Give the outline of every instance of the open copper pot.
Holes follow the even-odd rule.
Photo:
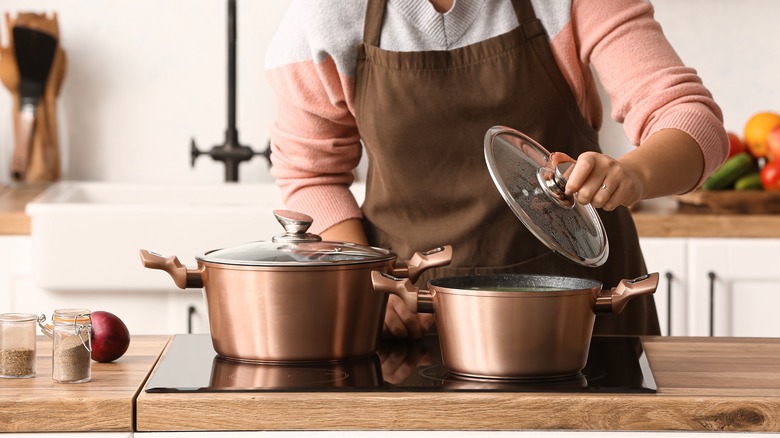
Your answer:
[[[322,241],[320,237],[306,232],[313,220],[308,215],[278,209],[274,213],[286,232],[268,241],[252,242],[237,246],[210,251],[197,256],[197,269],[188,269],[174,256],[167,258],[146,250],[140,250],[143,266],[166,271],[180,288],[203,288],[208,310],[210,331],[214,349],[221,356],[241,360],[267,362],[325,362],[372,355],[377,349],[388,295],[373,292],[370,272],[375,271],[415,279],[426,269],[449,264],[453,249],[448,246],[417,253],[408,261],[398,261],[395,253],[385,249],[348,243]]]
[[[495,379],[520,379],[561,377],[579,374],[586,364],[596,313],[620,313],[631,298],[656,292],[658,273],[649,274],[630,280],[623,280],[612,290],[602,290],[602,284],[594,280],[579,278],[520,274],[480,275],[438,278],[428,282],[428,290],[419,290],[407,279],[400,279],[383,272],[372,272],[372,279],[375,289],[383,294],[390,293],[400,296],[412,312],[434,313],[444,365],[452,373],[468,377]]]

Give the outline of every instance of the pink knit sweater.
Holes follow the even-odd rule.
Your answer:
[[[293,0],[269,48],[266,62],[268,78],[277,96],[277,117],[271,127],[273,174],[277,180],[288,208],[309,214],[316,219],[311,231],[319,232],[343,220],[361,217],[361,211],[349,189],[362,152],[354,115],[355,46],[361,44],[366,0]],[[623,124],[627,138],[635,145],[641,145],[646,138],[661,129],[674,128],[687,132],[698,142],[705,158],[705,170],[700,179],[701,183],[726,158],[728,144],[720,110],[694,69],[684,65],[663,34],[650,3],[642,0],[532,0],[535,12],[549,35],[554,56],[573,93],[583,115],[597,130],[602,124],[602,108],[591,67],[597,72],[612,105],[612,118]],[[467,45],[507,32],[518,25],[510,0],[457,0],[451,10],[444,14],[437,13],[427,0],[388,0],[381,43],[383,49],[397,51],[446,50]]]

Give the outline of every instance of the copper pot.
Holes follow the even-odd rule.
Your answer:
[[[322,241],[320,237],[306,232],[312,221],[307,215],[278,209],[275,214],[286,232],[268,241],[260,241],[207,252],[196,257],[198,269],[188,269],[174,256],[167,258],[146,250],[140,250],[143,266],[166,271],[180,288],[203,288],[208,311],[209,323],[213,347],[219,355],[232,359],[267,362],[333,361],[370,355],[377,349],[388,295],[373,292],[370,274],[375,271],[416,279],[424,270],[450,263],[452,248],[447,246],[416,254],[408,261],[397,261],[397,256],[389,250],[350,243]]]
[[[616,288],[602,291],[602,284],[594,280],[566,277],[517,274],[483,275],[438,278],[428,282],[428,290],[419,290],[407,279],[399,279],[383,272],[372,272],[372,279],[375,290],[400,296],[411,311],[434,313],[444,364],[451,373],[467,377],[499,379],[548,378],[575,375],[581,372],[586,364],[596,313],[620,313],[631,298],[656,292],[658,273],[645,275],[632,280],[622,280]]]

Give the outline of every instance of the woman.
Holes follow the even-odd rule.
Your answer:
[[[588,0],[294,0],[267,54],[268,77],[278,96],[278,117],[272,127],[273,170],[288,207],[314,216],[315,231],[328,240],[351,241],[389,248],[405,259],[414,251],[451,243],[455,251],[451,266],[428,271],[422,281],[436,276],[506,272],[592,277],[612,288],[620,279],[636,277],[646,272],[633,222],[626,207],[644,199],[693,191],[726,157],[728,144],[719,108],[693,69],[685,67],[664,36],[649,3],[641,0],[592,1]],[[580,267],[552,253],[523,226],[506,205],[491,180],[482,156],[483,135],[493,125],[509,126],[527,134],[554,153],[554,161],[577,159],[566,189],[580,201],[598,207],[610,241],[610,258],[599,268]],[[594,333],[660,334],[653,297],[634,299],[620,316],[598,316]],[[639,147],[616,159],[601,153],[596,132],[601,124],[601,105],[590,67],[596,69],[613,106],[612,117],[623,124],[628,138]],[[391,295],[385,321],[386,334],[418,337],[433,324],[430,315],[413,315]],[[361,210],[348,189],[362,153],[361,141],[368,155],[367,196]]]

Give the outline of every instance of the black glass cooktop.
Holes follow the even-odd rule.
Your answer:
[[[592,336],[587,365],[579,375],[558,379],[498,381],[494,380],[467,379],[450,374],[442,363],[437,336],[429,335],[418,341],[394,341],[381,344],[376,354],[364,359],[322,364],[272,364],[240,362],[221,358],[214,352],[209,334],[175,335],[146,386],[145,392],[321,392],[354,391],[375,392],[404,391],[561,392],[646,393],[655,393],[656,386],[645,354],[638,337],[606,336]]]

